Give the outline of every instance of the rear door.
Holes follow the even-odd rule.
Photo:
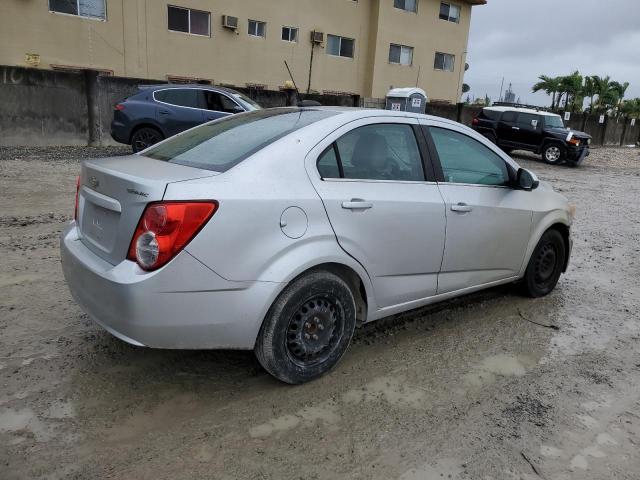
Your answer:
[[[421,151],[426,151],[426,144],[415,119],[374,117],[355,121],[337,130],[317,146],[307,157],[307,168],[311,179],[323,202],[340,246],[366,269],[372,280],[378,307],[382,308],[432,296],[437,292],[437,278],[444,248],[445,218],[443,201],[428,164],[426,176]]]
[[[205,121],[204,112],[202,108],[201,90],[193,88],[170,88],[172,89],[158,90],[153,93],[155,99],[159,104],[157,111],[157,119],[167,136],[171,136],[203,123]]]
[[[444,293],[516,277],[520,271],[529,239],[532,222],[532,212],[530,206],[530,192],[510,188],[515,172],[500,155],[456,126],[433,121],[424,121],[429,127],[427,132],[432,150],[439,184],[446,206],[446,242],[441,271],[438,280],[438,293]]]
[[[519,129],[516,124],[517,118],[517,112],[513,111],[505,111],[498,122],[497,133],[498,131],[498,144],[501,145],[514,146],[518,144],[518,138],[517,133]]]

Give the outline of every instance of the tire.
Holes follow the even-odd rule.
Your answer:
[[[160,142],[164,138],[161,132],[155,128],[151,127],[144,127],[139,129],[134,132],[131,138],[131,144],[133,152],[137,153],[156,143]]]
[[[316,271],[302,276],[292,282],[279,296],[272,305],[264,321],[258,336],[254,350],[256,357],[265,370],[277,379],[290,384],[299,384],[313,380],[325,374],[336,365],[346,350],[352,338],[356,323],[356,311],[354,295],[346,282],[334,274],[324,271]]]
[[[541,155],[544,162],[548,164],[555,165],[562,163],[564,160],[566,155],[566,151],[564,147],[557,143],[549,143],[543,147]]]
[[[552,229],[545,232],[534,250],[528,264],[523,281],[524,292],[529,296],[535,298],[541,297],[550,293],[555,287],[560,277],[564,266],[566,255],[566,248],[562,235],[556,230]]]

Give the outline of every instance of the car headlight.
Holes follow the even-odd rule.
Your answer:
[[[574,220],[576,215],[577,207],[574,203],[569,203],[567,208],[568,214],[570,218],[572,221]]]

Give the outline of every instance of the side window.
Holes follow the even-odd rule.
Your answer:
[[[375,124],[354,129],[340,138],[336,142],[340,161],[342,165],[344,178],[352,179],[375,180],[425,181],[420,151],[412,127],[405,124]]]
[[[476,140],[466,135],[447,129],[430,127],[429,130],[433,139],[440,161],[446,182],[485,185],[507,185],[509,181],[509,172],[504,160],[488,148]]]
[[[538,125],[541,125],[540,119],[538,115],[525,113],[518,113],[517,126],[524,129],[535,130],[538,128]]]
[[[504,112],[502,116],[501,121],[508,123],[515,123],[517,117],[517,113],[513,111],[506,111],[508,112]]]
[[[239,108],[237,104],[224,95],[213,91],[203,90],[204,97],[205,101],[205,108],[208,110],[225,112],[230,113],[236,113],[238,108]]]
[[[340,171],[338,160],[335,151],[335,147],[332,143],[320,156],[317,162],[317,167],[320,174],[322,178],[341,178]]]
[[[157,92],[154,95],[157,100],[170,104],[178,106],[196,108],[200,108],[198,97],[199,90],[195,89],[190,89],[176,88]]]

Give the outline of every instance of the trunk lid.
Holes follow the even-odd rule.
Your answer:
[[[83,161],[81,169],[80,188],[78,198],[78,225],[81,241],[97,255],[114,265],[124,260],[136,227],[146,205],[151,202],[162,200],[167,184],[217,175],[216,172],[164,162],[137,155],[128,156],[107,158]]]

